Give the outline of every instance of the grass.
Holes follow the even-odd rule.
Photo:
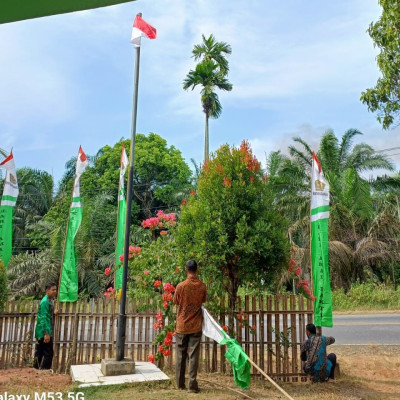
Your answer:
[[[347,294],[342,288],[332,292],[333,311],[367,311],[372,310],[376,311],[389,310],[400,310],[400,287],[396,290],[391,286],[381,284],[365,283],[360,284],[353,284]]]

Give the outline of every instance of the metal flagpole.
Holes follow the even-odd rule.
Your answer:
[[[130,234],[131,214],[133,191],[133,178],[134,158],[136,131],[138,95],[139,70],[140,56],[140,46],[135,47],[136,55],[135,59],[134,80],[132,115],[131,132],[130,155],[130,164],[127,189],[127,206],[126,215],[125,238],[124,249],[123,270],[122,289],[121,293],[120,312],[118,318],[116,349],[116,360],[121,361],[124,359],[126,323],[126,297],[127,287],[128,265]],[[140,12],[138,15],[143,16]]]

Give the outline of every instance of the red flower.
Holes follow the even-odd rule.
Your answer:
[[[106,276],[107,275],[108,276],[109,275],[111,271],[111,267],[107,267],[104,272]]]
[[[168,232],[164,230],[162,230],[161,232],[160,230],[160,235],[163,236],[168,234]]]
[[[145,270],[144,273],[144,275],[149,275],[150,271],[149,270]]]
[[[162,298],[163,301],[172,301],[173,299],[173,297],[172,293],[168,292],[167,293],[163,293]]]
[[[155,281],[153,286],[155,287],[153,288],[157,288],[163,283],[159,280],[157,280]]]
[[[104,296],[107,298],[110,298],[110,293],[108,292],[104,292]]]
[[[162,345],[159,345],[158,350],[159,352],[163,352],[163,350],[164,350]]]
[[[124,260],[124,256],[122,253],[119,257],[119,259],[122,263]]]
[[[148,356],[148,360],[149,362],[154,363],[155,361],[155,356],[152,354]]]
[[[169,283],[165,283],[164,286],[164,290],[167,292],[173,293],[175,291],[175,287],[171,284]]]
[[[167,349],[162,352],[164,356],[169,356],[171,354],[171,350],[169,349]]]
[[[255,178],[254,177],[250,177],[250,181],[254,181]]]
[[[169,302],[165,301],[163,303],[163,308],[166,309],[168,308],[168,303]]]
[[[163,316],[162,312],[161,311],[156,314],[156,319],[158,320],[162,320]]]
[[[222,329],[226,332],[228,332],[228,329],[226,325],[225,325],[221,327],[223,328]]]
[[[179,267],[176,267],[176,273],[180,273],[180,271]]]
[[[166,346],[172,346],[173,338],[173,333],[170,331],[169,331],[166,336],[163,342]]]
[[[256,325],[252,325],[251,328],[252,330],[256,330]]]
[[[109,287],[107,290],[107,292],[109,292],[113,293],[115,291],[113,287]]]
[[[302,271],[300,267],[297,267],[295,271],[295,273],[298,277],[299,276],[302,274]]]
[[[187,202],[185,198],[181,201],[181,206],[183,206],[187,204]]]
[[[194,191],[196,190],[191,190],[190,193],[191,196],[194,196],[196,192]]]

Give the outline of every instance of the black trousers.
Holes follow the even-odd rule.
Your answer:
[[[334,353],[330,353],[327,357],[327,359],[331,361],[332,365],[332,369],[331,367],[329,378],[331,379],[334,379],[334,374],[337,361],[337,358],[335,354]]]
[[[37,339],[35,350],[34,358],[33,367],[37,369],[51,369],[53,356],[53,338],[51,337],[49,343],[44,343],[44,338]]]

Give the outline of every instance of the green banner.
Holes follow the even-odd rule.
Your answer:
[[[123,3],[134,1],[135,0],[0,0],[0,24],[29,19],[59,14],[67,13],[84,10],[102,7]]]
[[[64,257],[63,261],[59,292],[59,302],[75,302],[78,298],[78,282],[77,259],[74,241],[82,220],[82,209],[79,202],[79,207],[71,207],[70,212],[66,242],[65,243]]]
[[[332,302],[330,282],[329,254],[328,237],[328,228],[329,218],[324,218],[322,219],[317,219],[311,223],[311,244],[312,264],[313,286],[313,291],[316,298],[314,305],[314,323],[316,326],[331,327],[333,326],[332,310]]]
[[[115,285],[115,289],[118,290],[122,288],[123,268],[123,263],[119,260],[120,255],[124,253],[125,230],[126,224],[126,202],[125,193],[124,189],[121,189],[118,211],[117,233],[116,256],[116,264]]]
[[[13,227],[12,223],[13,219],[13,206],[6,205],[2,205],[0,208],[0,260],[2,260],[5,268],[7,268],[7,265],[11,257],[12,253],[12,233]]]

